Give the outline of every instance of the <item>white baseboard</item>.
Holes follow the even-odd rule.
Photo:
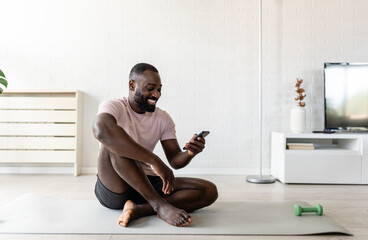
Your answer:
[[[259,174],[259,169],[254,168],[186,168],[178,170],[174,170],[174,174],[185,175],[255,175]],[[97,168],[93,167],[83,167],[82,170],[82,174],[96,174],[97,172]],[[262,174],[269,175],[271,171],[269,170],[271,169],[263,169]]]
[[[183,175],[245,175],[243,176],[250,175],[259,175],[259,168],[186,168],[178,170],[174,170],[174,174]],[[12,167],[0,167],[0,174],[69,174],[74,175],[74,167],[39,167],[41,166],[34,167],[28,166],[24,167],[20,166],[16,166]],[[82,174],[87,175],[93,175],[97,173],[97,167],[82,167]],[[271,171],[268,167],[268,169],[263,169],[262,174],[269,175]]]
[[[41,166],[33,167],[29,166],[25,167],[19,166],[15,166],[13,167],[0,167],[0,174],[68,174],[73,175],[74,173],[74,167],[39,167]]]
[[[259,169],[247,168],[186,168],[174,171],[174,174],[187,175],[252,175],[259,174]],[[263,169],[262,174],[270,174],[270,169]]]
[[[96,175],[97,173],[97,167],[82,167],[82,174],[85,175]]]

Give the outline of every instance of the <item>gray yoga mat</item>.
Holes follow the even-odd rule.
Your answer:
[[[294,204],[309,206],[304,202],[293,201],[271,202],[217,202],[211,206],[192,213],[193,223],[186,227],[174,227],[153,216],[145,217],[132,221],[126,228],[120,227],[116,222],[122,210],[112,210],[101,206],[97,200],[65,200],[29,193],[21,196],[0,208],[0,233],[39,234],[187,234],[194,235],[198,234],[213,235],[298,235],[333,233],[339,233],[351,235],[347,230],[340,226],[327,216],[318,216],[314,214],[308,214],[298,217],[294,215]]]

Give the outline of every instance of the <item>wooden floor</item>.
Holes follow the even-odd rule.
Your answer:
[[[355,235],[351,237],[339,235],[289,236],[224,236],[188,235],[183,236],[177,235],[129,235],[39,235],[0,234],[0,239],[86,239],[90,240],[97,239],[101,240],[110,239],[122,239],[126,240],[131,239],[169,240],[178,239],[209,239],[214,240],[225,239],[264,239],[268,240],[277,239],[345,239],[353,240],[358,239],[364,240],[368,239],[368,185],[285,185],[278,182],[273,184],[253,184],[245,182],[245,176],[204,175],[202,176],[192,176],[204,178],[213,182],[218,186],[219,194],[219,201],[272,201],[295,200],[306,201],[313,205],[318,203],[324,206],[324,213]],[[47,195],[64,199],[96,199],[93,192],[96,176],[90,175],[77,177],[62,175],[0,175],[0,204],[2,205],[25,193],[29,192]]]

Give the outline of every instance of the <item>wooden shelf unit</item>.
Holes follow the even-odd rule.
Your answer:
[[[81,91],[7,91],[0,95],[0,164],[9,166],[23,164],[47,164],[53,166],[72,166],[74,169],[74,176],[81,174],[82,146],[82,137],[83,95]]]

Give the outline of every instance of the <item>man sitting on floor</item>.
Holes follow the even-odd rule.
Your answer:
[[[144,216],[156,214],[161,219],[174,226],[186,226],[192,222],[192,218],[188,213],[210,205],[218,198],[217,187],[212,183],[203,179],[193,178],[174,177],[172,170],[153,152],[156,144],[160,140],[170,166],[177,170],[189,164],[194,157],[205,148],[205,138],[194,139],[196,135],[185,145],[186,151],[181,150],[176,138],[175,124],[169,114],[157,107],[156,104],[161,95],[162,84],[158,71],[154,66],[144,63],[139,63],[132,68],[129,77],[129,98],[107,100],[101,103],[96,117],[93,124],[93,134],[101,142],[98,159],[98,172],[95,193],[97,198],[103,206],[114,209],[123,209],[122,213],[118,220],[118,224],[125,227],[129,221]]]

